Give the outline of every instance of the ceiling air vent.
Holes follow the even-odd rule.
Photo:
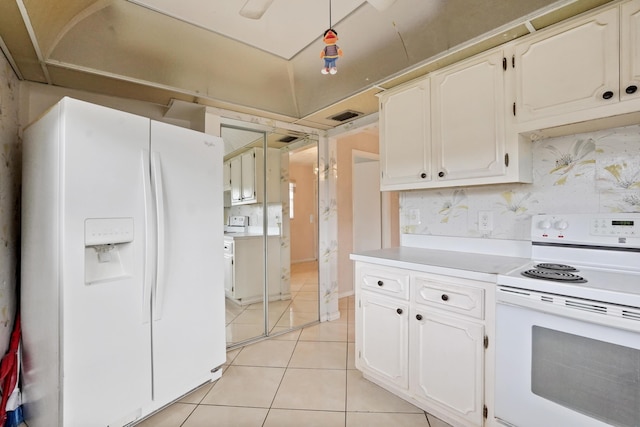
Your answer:
[[[298,137],[288,135],[279,139],[278,142],[287,143],[289,143],[298,139]]]
[[[362,113],[356,111],[350,110],[346,110],[344,111],[339,113],[333,116],[329,117],[328,118],[328,119],[336,121],[343,122],[353,119],[362,115]]]

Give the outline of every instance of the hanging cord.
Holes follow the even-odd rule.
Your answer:
[[[332,27],[332,22],[331,20],[332,16],[332,12],[331,8],[332,4],[331,0],[329,0],[329,27],[327,28],[331,29]]]

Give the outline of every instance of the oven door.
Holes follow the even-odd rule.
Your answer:
[[[579,305],[567,303],[567,299],[555,296],[533,295],[529,292],[498,287],[496,325],[496,401],[495,416],[503,425],[523,427],[558,426],[622,426],[637,427],[640,423],[640,319],[613,318],[609,315],[590,311]],[[591,306],[600,307],[597,303],[587,301]],[[572,298],[574,303],[581,301]],[[625,329],[619,326],[630,326]]]

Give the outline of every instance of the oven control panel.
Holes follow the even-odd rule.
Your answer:
[[[630,219],[626,217],[617,219],[603,217],[605,218],[596,218],[591,221],[591,233],[595,235],[614,236],[640,237],[640,222],[636,219]]]
[[[640,247],[640,213],[601,213],[596,214],[567,214],[551,215],[545,214],[532,216],[531,228],[533,241],[559,243],[570,243],[592,245],[606,245],[636,247]]]

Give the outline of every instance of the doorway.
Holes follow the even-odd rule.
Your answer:
[[[339,298],[353,295],[354,290],[353,276],[354,272],[350,254],[357,251],[390,247],[399,245],[399,205],[397,192],[380,192],[379,155],[379,136],[377,122],[357,128],[351,128],[346,132],[332,136],[335,152],[337,169],[335,187],[337,202],[337,226],[335,238],[337,242],[337,281]],[[358,178],[359,174],[368,178]]]
[[[379,189],[379,176],[379,158],[377,154],[354,150],[352,154],[352,183],[353,205],[353,252],[382,249],[382,230],[381,193]]]

